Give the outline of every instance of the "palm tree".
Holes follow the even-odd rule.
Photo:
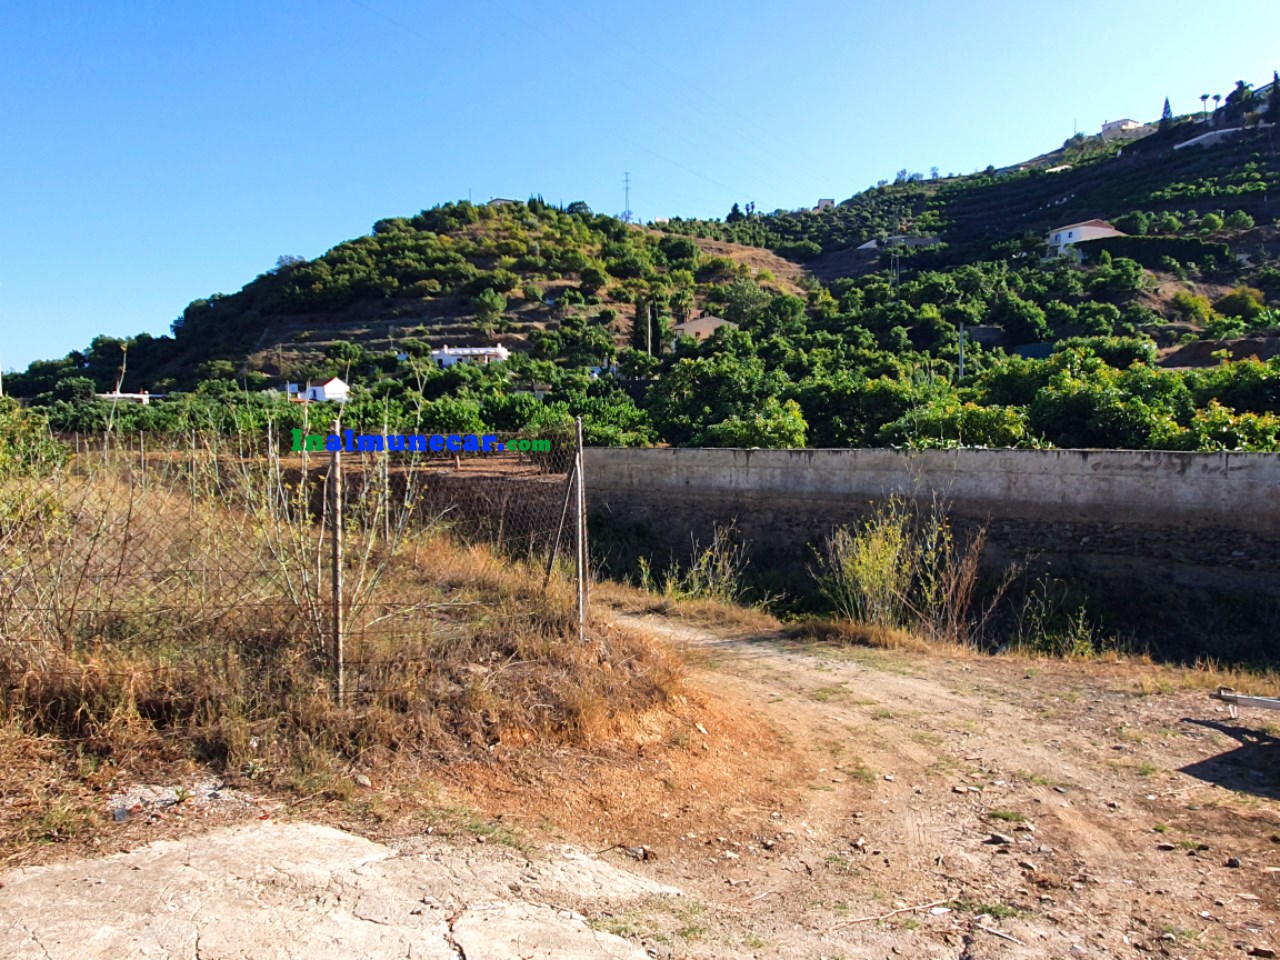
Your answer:
[[[1206,113],[1207,107],[1207,102],[1210,97],[1209,93],[1206,93],[1199,96],[1202,102],[1202,119]]]
[[[1220,102],[1222,99],[1222,94],[1214,94],[1212,97],[1215,103],[1215,112],[1218,110]]]
[[[686,322],[695,304],[694,292],[687,288],[679,288],[671,295],[670,302],[671,309],[680,322]]]

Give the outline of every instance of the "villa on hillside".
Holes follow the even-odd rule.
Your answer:
[[[1104,141],[1123,140],[1129,141],[1139,139],[1155,132],[1156,126],[1145,124],[1127,118],[1119,120],[1104,122],[1101,128],[1101,136]]]
[[[442,369],[447,368],[459,363],[467,363],[479,365],[486,365],[493,362],[505,361],[509,359],[511,353],[501,344],[493,346],[475,347],[450,347],[446,345],[431,352],[431,359]]]
[[[152,395],[145,389],[138,392],[126,392],[114,391],[94,394],[97,399],[112,401],[118,401],[125,400],[145,405],[149,404],[152,399],[163,398],[165,394],[158,394]]]
[[[1086,221],[1067,225],[1050,230],[1047,240],[1047,257],[1052,258],[1066,255],[1079,256],[1072,248],[1079,242],[1107,237],[1126,235],[1108,222],[1100,219],[1093,219]]]
[[[935,245],[940,242],[937,237],[919,236],[899,234],[885,237],[883,241],[874,238],[859,245],[856,250],[874,250],[883,247],[903,246],[908,247],[923,247]]]
[[[349,386],[339,378],[335,377],[317,385],[308,384],[305,389],[301,389],[298,384],[286,383],[285,391],[290,401],[302,403],[323,402],[345,403],[349,397]]]
[[[734,323],[713,315],[704,315],[704,316],[679,323],[672,327],[673,338],[677,340],[682,336],[688,336],[701,341],[711,336],[717,330],[724,326],[737,327]]]

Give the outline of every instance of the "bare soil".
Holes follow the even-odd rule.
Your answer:
[[[350,804],[295,808],[294,817],[329,822],[409,851],[427,832],[508,858],[513,847],[534,863],[567,842],[616,869],[679,894],[562,889],[538,902],[583,916],[596,932],[618,936],[655,957],[732,958],[940,957],[962,959],[1126,956],[1223,957],[1280,948],[1280,770],[1275,729],[1259,711],[1235,720],[1185,673],[1136,663],[986,657],[961,651],[913,652],[801,642],[767,624],[701,626],[635,611],[617,619],[687,649],[696,664],[685,693],[669,710],[636,718],[626,736],[590,751],[539,752],[516,743],[497,745],[494,763],[451,767],[433,774],[432,803],[485,815],[484,825],[428,827],[408,791],[375,781]],[[143,826],[124,823],[130,845],[147,837]],[[273,804],[273,820],[289,814]]]
[[[803,295],[799,282],[805,271],[804,267],[795,262],[779,256],[768,249],[737,244],[705,238],[691,237],[704,254],[729,258],[739,263],[745,263],[754,271],[769,270],[775,278],[774,284],[781,292]]]
[[[799,645],[781,637],[719,632],[649,620],[649,630],[676,635],[714,655],[703,678],[722,700],[771,725],[803,759],[802,771],[772,809],[725,809],[716,828],[686,830],[666,819],[634,839],[663,852],[654,874],[714,903],[706,937],[674,952],[681,956],[755,956],[1100,957],[1142,954],[1219,957],[1239,949],[1276,947],[1280,833],[1276,741],[1263,716],[1233,720],[1201,691],[1177,692],[1167,672],[1121,663],[1043,661]],[[707,730],[711,750],[733,741],[732,730]]]

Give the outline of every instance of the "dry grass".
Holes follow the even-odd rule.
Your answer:
[[[841,620],[837,621],[808,621],[794,626],[788,632],[792,639],[802,642],[830,643],[916,653],[930,653],[954,656],[970,655],[974,651],[967,645],[931,639],[904,629]]]
[[[53,477],[6,484],[0,526],[0,732],[0,761],[10,770],[41,770],[44,784],[1,829],[12,843],[41,842],[90,827],[81,794],[96,775],[188,763],[302,794],[340,797],[353,769],[417,768],[454,760],[489,762],[498,752],[525,745],[589,746],[629,730],[635,716],[663,707],[681,686],[682,664],[674,652],[637,634],[592,623],[590,644],[577,643],[574,594],[561,578],[544,591],[541,562],[511,560],[482,545],[459,545],[437,524],[410,521],[385,496],[347,529],[347,703],[337,703],[328,653],[327,536],[312,514],[307,491],[290,490],[267,470],[210,479],[180,470],[142,482],[111,465],[82,466]]]
[[[1107,659],[1117,664],[1116,687],[1126,692],[1135,692],[1146,695],[1190,691],[1215,690],[1220,687],[1229,687],[1241,693],[1259,696],[1280,696],[1280,672],[1273,668],[1256,668],[1225,666],[1207,658],[1201,659],[1189,667],[1157,663],[1146,655],[1133,655]]]
[[[762,631],[780,630],[783,626],[779,619],[762,607],[742,605],[709,598],[688,598],[652,592],[635,586],[614,581],[606,581],[592,586],[592,599],[616,610],[630,614],[657,613],[670,618],[704,626],[737,628]]]

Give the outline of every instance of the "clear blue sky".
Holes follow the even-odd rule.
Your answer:
[[[6,370],[82,347],[96,334],[162,333],[190,300],[216,292],[233,292],[284,254],[312,257],[369,229],[374,221],[456,199],[542,195],[549,201],[585,200],[598,212],[622,211],[624,170],[632,174],[631,209],[639,216],[723,216],[733,202],[755,201],[763,211],[846,197],[901,168],[963,172],[1025,159],[1114,118],[1155,119],[1167,94],[1178,113],[1198,109],[1200,93],[1227,93],[1238,78],[1260,85],[1280,63],[1280,5],[1273,0],[1037,3],[924,0],[910,3],[651,0],[627,5],[565,0],[292,0],[179,3],[150,0],[0,1],[0,362]]]

